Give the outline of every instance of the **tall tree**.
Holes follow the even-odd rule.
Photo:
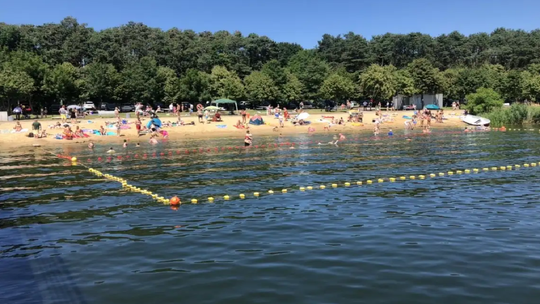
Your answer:
[[[367,68],[365,72],[360,75],[360,87],[364,95],[377,101],[382,101],[390,98],[397,92],[397,84],[395,74],[395,69],[392,65],[384,67],[374,64]]]
[[[116,88],[120,82],[120,75],[112,64],[97,63],[93,63],[86,66],[83,70],[83,87],[86,94],[84,97],[88,99],[101,103],[114,101],[118,98],[115,94]]]
[[[352,80],[336,73],[329,76],[323,83],[320,90],[320,96],[326,99],[337,101],[343,101],[350,98],[354,94],[355,90],[355,86]]]
[[[247,97],[251,101],[273,101],[278,99],[279,95],[278,88],[274,82],[270,77],[263,73],[255,71],[248,76],[244,79]]]
[[[183,77],[179,81],[178,95],[179,99],[186,100],[192,102],[199,102],[208,101],[212,98],[210,91],[210,75],[206,73],[199,71],[195,69],[189,69]]]
[[[69,103],[78,102],[79,100],[81,82],[79,76],[79,70],[71,64],[66,62],[55,66],[53,69],[48,71],[44,79],[43,90],[50,95],[54,97],[56,101],[64,104]]]
[[[244,87],[239,77],[233,72],[228,71],[225,67],[219,66],[215,66],[212,70],[210,77],[211,88],[212,96],[215,98],[220,98],[239,99],[244,96]]]

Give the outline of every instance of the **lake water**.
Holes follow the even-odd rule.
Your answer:
[[[539,167],[526,167],[484,172],[482,168],[540,162],[539,132],[493,132],[469,134],[451,134],[437,131],[427,136],[414,136],[410,142],[399,136],[372,141],[368,135],[349,135],[349,141],[339,146],[319,146],[308,142],[329,141],[330,137],[255,138],[255,144],[266,147],[246,150],[222,149],[242,142],[225,139],[208,142],[171,142],[152,147],[123,150],[107,161],[106,147],[97,147],[94,153],[82,148],[64,147],[44,153],[44,148],[0,151],[0,303],[283,303],[536,303],[540,297],[540,212]],[[119,184],[91,175],[82,164],[127,179],[130,183],[168,198],[177,194],[184,203],[195,197],[200,204],[182,204],[177,211],[138,193],[124,191]],[[74,155],[80,159],[77,167],[53,154]],[[407,176],[406,181],[376,183],[377,178]],[[297,188],[322,185],[328,188],[301,192]],[[481,172],[457,174],[456,170],[479,168]],[[410,180],[409,175],[427,175],[425,179]],[[445,173],[444,177],[429,178],[429,173]],[[213,204],[205,202],[209,195],[217,199]],[[295,142],[295,150],[282,143]],[[375,180],[372,185],[364,185],[367,179]],[[238,199],[240,193],[246,194],[246,200]],[[253,197],[253,192],[261,192],[260,198]],[[226,194],[232,198],[228,201],[221,199]]]

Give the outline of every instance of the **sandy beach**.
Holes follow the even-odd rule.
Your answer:
[[[77,145],[86,144],[91,140],[95,143],[121,144],[126,139],[132,143],[148,144],[149,135],[138,135],[135,125],[136,119],[131,112],[131,118],[125,118],[127,114],[121,114],[121,118],[127,121],[129,129],[122,129],[119,135],[102,136],[93,134],[86,138],[76,138],[72,140],[56,139],[55,135],[63,133],[63,128],[49,128],[60,120],[58,116],[38,120],[47,132],[47,138],[30,138],[26,136],[32,128],[33,119],[20,120],[22,127],[28,131],[15,133],[11,133],[16,123],[15,121],[7,122],[0,122],[0,148],[41,145],[42,147],[64,145]],[[321,112],[321,114],[310,114],[308,120],[312,123],[309,125],[295,126],[290,121],[284,122],[284,127],[279,129],[279,120],[264,113],[260,113],[265,123],[258,126],[249,124],[249,129],[255,138],[261,135],[286,135],[308,133],[308,127],[314,128],[314,134],[328,133],[328,134],[364,132],[372,132],[375,125],[372,121],[377,117],[375,111],[365,111],[363,123],[352,123],[346,122],[349,114],[345,112]],[[182,120],[186,125],[194,121],[194,125],[163,127],[167,131],[169,140],[188,138],[201,139],[219,137],[237,138],[242,143],[246,129],[235,128],[236,123],[241,119],[241,115],[222,115],[222,122],[199,123],[196,115],[188,116],[183,115]],[[395,132],[405,129],[406,116],[412,116],[414,111],[384,111],[382,112],[389,120],[380,124],[381,134],[386,134],[390,128]],[[100,115],[93,115],[83,119],[78,119],[76,126],[82,129],[99,129],[101,125],[107,128],[106,123],[112,123],[116,121],[114,117],[100,117]],[[458,113],[445,113],[445,119],[443,123],[438,123],[433,119],[431,125],[432,129],[457,127],[461,128],[466,125],[460,121]],[[158,113],[160,120],[164,123],[177,121],[175,114]],[[339,120],[341,117],[345,121],[344,125],[335,124],[328,129],[324,129],[332,119]],[[146,125],[150,118],[144,117],[141,122]],[[416,127],[413,132],[422,132],[421,128]],[[116,132],[116,129],[108,129],[108,131]]]

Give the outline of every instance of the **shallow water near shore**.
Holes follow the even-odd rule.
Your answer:
[[[260,137],[254,143],[265,147],[246,150],[220,149],[243,144],[237,140],[221,139],[204,142],[191,141],[167,142],[154,147],[128,148],[115,147],[117,153],[108,161],[104,145],[92,151],[72,146],[45,151],[41,148],[0,152],[0,284],[0,303],[365,303],[534,303],[540,294],[537,278],[540,271],[539,214],[540,191],[537,186],[540,167],[522,167],[525,163],[540,162],[540,135],[536,132],[491,132],[453,135],[436,129],[431,135],[419,136],[372,139],[367,135],[346,135],[351,139],[339,146],[315,144],[330,141],[330,136]],[[176,211],[143,195],[123,190],[120,185],[89,174],[88,166],[125,179],[132,184],[166,197],[178,195],[185,203],[196,197],[198,204],[182,204]],[[483,167],[523,165],[518,169],[483,172]],[[480,168],[478,173],[448,175],[447,171]],[[443,177],[410,180],[409,176],[445,173]],[[78,156],[78,165],[58,158],[56,154]],[[328,188],[301,192],[297,188],[322,185]],[[387,177],[408,177],[405,181],[388,182]],[[217,199],[213,204],[205,202],[209,195]],[[294,150],[282,143],[295,142]],[[366,179],[376,181],[366,186]]]

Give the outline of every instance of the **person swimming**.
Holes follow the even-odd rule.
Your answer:
[[[105,153],[113,154],[111,153],[115,153],[115,151],[111,146],[108,151]]]
[[[88,148],[91,149],[95,148],[94,147],[94,144],[91,140],[88,144]]]
[[[128,144],[126,139],[124,139],[123,146],[123,148],[127,148]]]
[[[393,136],[393,133],[392,129],[389,129],[388,136]]]
[[[138,143],[137,142],[136,147],[140,147],[140,143]]]

